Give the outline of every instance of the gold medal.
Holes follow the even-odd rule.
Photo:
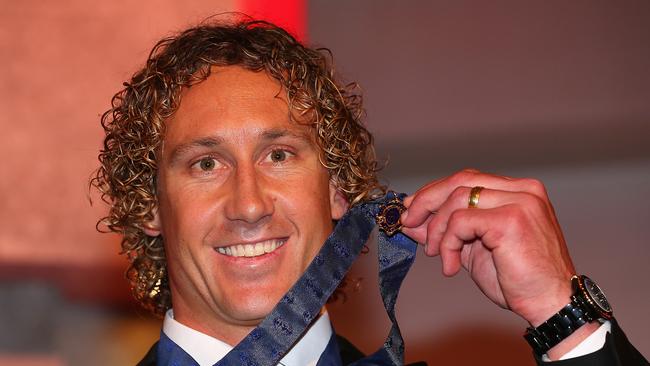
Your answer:
[[[393,193],[395,197],[382,206],[376,217],[376,222],[380,229],[386,233],[386,235],[391,236],[401,229],[402,225],[400,219],[401,215],[406,209],[401,200]]]

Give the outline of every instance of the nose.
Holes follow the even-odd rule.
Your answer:
[[[229,220],[253,224],[257,224],[269,218],[273,212],[273,201],[266,188],[265,178],[258,174],[254,166],[239,166],[231,178],[231,188],[225,210],[225,215]]]

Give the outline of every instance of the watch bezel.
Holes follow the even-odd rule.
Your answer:
[[[574,282],[575,290],[574,296],[580,296],[585,301],[587,306],[595,312],[596,318],[601,318],[609,320],[613,317],[613,311],[609,302],[605,294],[595,281],[584,275],[572,277],[572,282]],[[601,306],[600,302],[596,300],[585,284],[585,280],[594,285],[597,290],[603,297],[609,308],[608,310]]]

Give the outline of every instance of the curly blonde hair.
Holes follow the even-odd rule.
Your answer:
[[[340,85],[335,81],[330,51],[326,49],[311,49],[304,46],[284,30],[268,22],[247,19],[234,22],[202,24],[160,41],[153,48],[144,67],[136,73],[112,99],[111,108],[102,115],[101,122],[106,134],[102,150],[99,155],[100,166],[91,182],[102,193],[102,199],[110,205],[110,213],[97,224],[122,235],[122,253],[128,256],[130,265],[126,275],[136,300],[144,307],[160,317],[171,305],[171,295],[167,278],[163,238],[147,236],[142,227],[152,220],[157,206],[156,190],[157,158],[164,136],[165,122],[178,108],[182,89],[187,88],[204,80],[209,76],[211,67],[236,65],[252,71],[264,71],[284,85],[290,110],[309,117],[320,152],[320,161],[329,172],[331,179],[352,205],[382,194],[385,189],[378,182],[376,174],[379,169],[374,152],[372,136],[360,121],[363,113],[361,96],[356,91],[356,84]]]

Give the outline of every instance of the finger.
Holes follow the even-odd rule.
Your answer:
[[[401,232],[419,244],[426,246],[427,238],[427,224],[432,220],[435,215],[431,215],[425,222],[426,223],[422,225],[414,228],[402,227]]]
[[[461,240],[452,233],[445,235],[444,246],[440,245],[440,258],[441,256],[443,275],[450,277],[455,275],[459,272],[462,265],[461,260],[461,255],[465,242]]]
[[[434,217],[429,221],[427,228],[427,255],[436,255],[438,251],[437,249],[441,239],[447,229],[448,221],[453,213],[458,210],[467,209],[471,188],[467,187],[458,187],[441,206]],[[544,204],[541,200],[532,194],[521,192],[512,192],[496,190],[484,188],[480,194],[478,209],[489,209],[513,204],[525,207],[529,210],[543,208]],[[497,226],[501,224],[495,216],[494,225]]]
[[[432,218],[427,225],[427,240],[425,246],[425,254],[428,256],[437,256],[439,253],[439,249],[440,239],[444,234],[446,230],[446,225],[447,221],[441,222],[436,214],[432,216]]]
[[[446,178],[441,178],[433,180],[417,190],[415,193],[404,198],[403,203],[407,209],[409,208],[416,196],[420,195],[421,193],[426,191],[443,181],[447,180],[451,177],[444,177]],[[465,169],[461,172],[468,174],[480,174],[479,170],[471,169]],[[403,223],[408,215],[408,210],[403,212],[401,219]],[[435,210],[430,211],[435,213]]]
[[[405,197],[403,201],[404,205],[408,208],[410,205],[414,197],[420,192],[436,184],[446,178],[440,178],[432,181],[428,183],[422,187],[412,194]]]
[[[499,209],[481,210],[467,209],[457,210],[452,214],[448,222],[447,229],[442,237],[439,246],[440,255],[442,260],[443,268],[443,274],[447,276],[452,276],[458,273],[462,265],[461,257],[464,246],[472,243],[483,238],[490,230],[493,217],[498,215],[491,211]]]
[[[488,187],[492,189],[514,192],[525,192],[530,193],[547,200],[546,190],[540,182],[533,179],[516,179],[488,174],[480,173],[473,170],[465,170],[449,177],[438,181],[433,182],[417,192],[413,196],[409,201],[409,206],[402,216],[402,224],[408,227],[420,226],[431,212],[438,211],[440,206],[455,189],[460,186],[469,187],[479,186]]]

